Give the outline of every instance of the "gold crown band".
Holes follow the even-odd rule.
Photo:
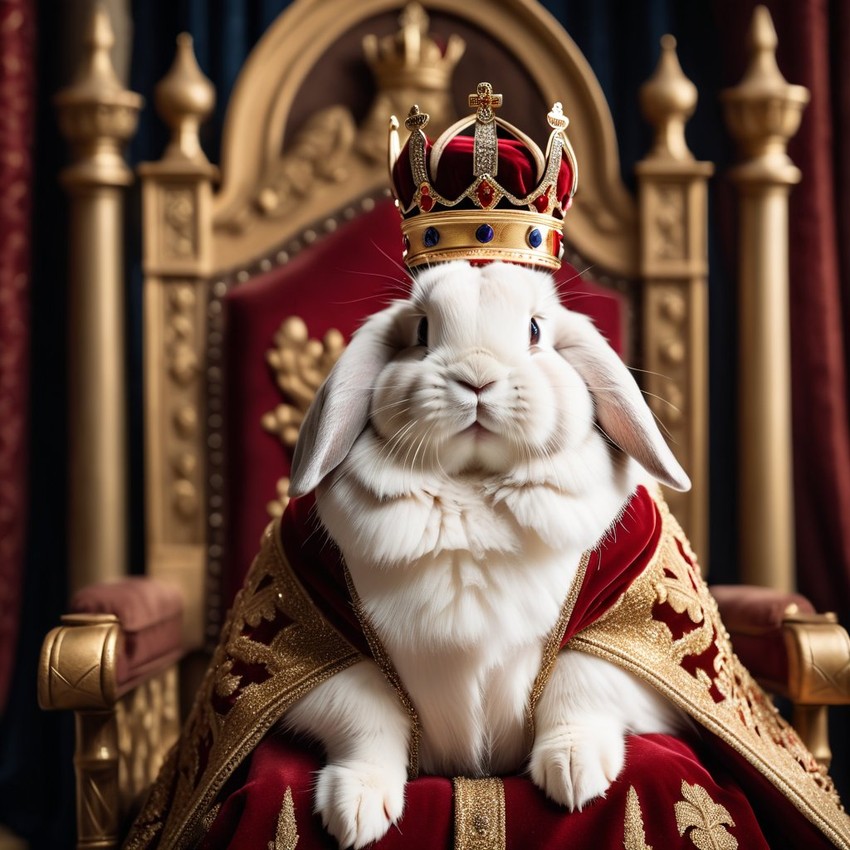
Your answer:
[[[405,264],[411,267],[456,259],[477,260],[498,260],[539,266],[550,269],[560,268],[561,222],[551,216],[524,211],[506,210],[453,210],[430,214],[422,214],[402,221],[402,231],[406,239]]]

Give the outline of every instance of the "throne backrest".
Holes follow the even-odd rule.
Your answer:
[[[466,97],[483,78],[493,81],[504,96],[504,118],[526,129],[541,126],[552,102],[563,102],[580,170],[580,188],[565,228],[568,261],[559,276],[568,305],[590,313],[629,363],[646,370],[645,390],[673,405],[652,404],[697,485],[694,495],[674,497],[674,506],[698,547],[704,544],[705,397],[705,164],[694,162],[684,144],[682,99],[665,97],[665,86],[683,82],[670,44],[648,94],[658,142],[639,170],[639,202],[622,186],[614,129],[604,96],[586,60],[556,21],[533,0],[487,0],[465,10],[450,0],[400,8],[399,0],[297,0],[275,21],[246,62],[227,108],[220,172],[207,161],[198,143],[197,124],[212,107],[212,93],[194,61],[189,40],[180,41],[176,64],[158,92],[158,106],[174,132],[164,159],[144,166],[147,570],[182,584],[187,601],[186,638],[192,646],[213,639],[266,523],[286,500],[286,476],[299,421],[321,379],[358,323],[397,292],[403,277],[398,216],[387,193],[386,138],[388,115],[404,115],[414,102],[430,113],[436,131],[467,111]]]

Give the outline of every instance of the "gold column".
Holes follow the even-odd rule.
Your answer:
[[[722,94],[728,128],[737,141],[741,163],[729,172],[740,196],[739,247],[739,467],[740,531],[739,548],[742,578],[745,582],[790,590],[794,587],[794,521],[793,517],[789,308],[788,283],[788,198],[790,187],[800,181],[800,173],[786,154],[787,141],[796,133],[809,96],[806,88],[787,84],[776,63],[777,38],[768,10],[760,5],[755,11],[749,36],[750,63],[740,84]]]
[[[143,184],[145,355],[145,418],[147,573],[180,585],[184,599],[184,642],[187,647],[200,647],[204,639],[204,599],[207,533],[206,488],[206,416],[222,416],[222,411],[206,411],[205,401],[209,280],[212,268],[212,185],[219,171],[205,157],[198,138],[199,125],[214,108],[215,90],[197,66],[189,34],[179,36],[175,62],[155,91],[156,107],[172,131],[172,138],[162,160],[138,167]],[[211,523],[222,519],[220,508],[209,517]],[[222,451],[216,444],[208,449]]]
[[[640,90],[642,112],[655,129],[654,147],[636,166],[641,223],[640,252],[644,299],[642,383],[650,404],[677,457],[693,481],[693,490],[686,494],[671,492],[665,494],[706,570],[708,563],[708,441],[707,180],[713,172],[713,164],[695,160],[685,141],[684,128],[697,103],[697,88],[684,76],[677,57],[675,39],[668,34],[661,39],[662,52],[655,73]]]
[[[102,7],[97,7],[91,21],[84,61],[72,85],[58,93],[55,100],[61,129],[71,144],[72,163],[60,176],[70,198],[69,317],[69,404],[70,462],[69,525],[70,589],[124,573],[127,560],[126,364],[124,335],[123,194],[133,177],[122,156],[123,146],[134,133],[143,98],[125,89],[116,77],[109,55],[114,40],[108,16]]]

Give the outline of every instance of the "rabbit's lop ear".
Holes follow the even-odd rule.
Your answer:
[[[558,311],[555,327],[555,348],[579,373],[594,398],[597,419],[603,431],[612,441],[659,481],[678,491],[688,491],[691,486],[690,480],[673,455],[661,434],[636,382],[625,365],[586,316],[564,309]]]
[[[317,392],[301,427],[294,453],[290,477],[289,495],[296,497],[310,492],[343,461],[368,422],[371,395],[378,376],[400,348],[405,347],[399,320],[409,308],[408,302],[397,302],[369,318],[353,335],[349,344]]]

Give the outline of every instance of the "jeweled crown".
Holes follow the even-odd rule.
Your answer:
[[[561,265],[563,220],[577,187],[578,171],[574,153],[565,132],[569,122],[558,102],[546,116],[551,130],[545,156],[529,136],[495,114],[503,99],[488,82],[482,82],[468,100],[475,113],[457,122],[432,143],[423,132],[430,118],[414,104],[404,124],[411,134],[404,147],[400,148],[397,118],[391,118],[389,150],[391,180],[401,215],[405,262],[409,268],[454,259],[482,262],[499,260],[556,269]],[[474,126],[473,136],[463,133]]]

